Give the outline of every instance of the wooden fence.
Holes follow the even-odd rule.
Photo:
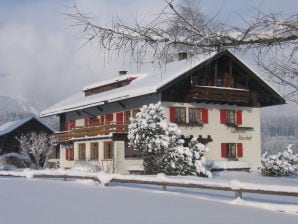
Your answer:
[[[166,191],[167,187],[173,187],[194,188],[203,189],[216,190],[234,192],[235,194],[235,198],[242,198],[242,194],[245,193],[264,194],[284,196],[291,196],[298,197],[298,187],[296,191],[277,190],[263,189],[255,189],[246,187],[242,187],[238,189],[235,189],[229,186],[221,186],[214,183],[207,184],[191,183],[176,182],[172,180],[171,181],[159,180],[145,180],[141,178],[137,179],[132,178],[130,179],[126,177],[124,178],[116,178],[118,177],[110,179],[109,183],[104,183],[104,186],[108,186],[110,182],[115,183],[131,183],[135,184],[154,185],[161,186],[162,191]],[[95,176],[88,176],[68,175],[70,174],[64,175],[38,174],[34,174],[32,178],[61,178],[65,180],[70,179],[75,179],[92,180],[96,182],[101,183],[100,179]],[[263,185],[266,186],[268,185]]]

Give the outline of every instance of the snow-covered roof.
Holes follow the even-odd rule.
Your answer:
[[[8,122],[0,126],[0,136],[4,135],[5,134],[9,133],[17,128],[21,126],[33,118],[31,117],[29,117],[27,118],[15,121]]]
[[[89,96],[85,96],[83,91],[76,94],[61,101],[49,108],[41,112],[40,116],[43,117],[58,114],[75,110],[84,109],[92,106],[96,106],[104,104],[106,102],[112,102],[147,94],[154,93],[160,88],[178,77],[193,68],[197,66],[211,58],[216,55],[217,51],[212,53],[209,53],[200,55],[189,59],[177,61],[168,64],[164,67],[157,66],[151,71],[146,73],[134,74],[129,74],[122,77],[116,77],[113,79],[89,85],[84,87],[83,90],[85,90],[93,88],[107,84],[119,81],[119,79],[126,79],[129,77],[137,77],[129,85],[107,91]]]
[[[18,120],[5,123],[0,126],[0,136],[7,134],[13,131],[19,127],[26,123],[32,119],[36,119],[38,121],[46,127],[53,132],[55,131],[51,129],[51,128],[44,124],[40,121],[34,117],[30,117],[26,118]]]
[[[80,92],[74,95],[64,99],[47,109],[41,112],[40,116],[43,117],[59,114],[76,110],[86,109],[87,108],[121,100],[158,92],[158,90],[167,84],[176,79],[190,70],[215,57],[222,52],[210,52],[212,53],[201,54],[187,59],[169,63],[164,66],[157,66],[147,73],[131,74],[116,77],[113,79],[92,84],[84,87],[82,92]],[[129,78],[130,77],[134,77],[136,78],[128,85],[118,88],[88,96],[85,96],[83,91],[112,83]],[[233,55],[230,51],[226,50]]]

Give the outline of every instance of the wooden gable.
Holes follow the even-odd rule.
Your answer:
[[[284,104],[285,100],[258,76],[236,57],[228,51],[222,51],[209,60],[190,70],[171,82],[159,89],[162,95],[162,101],[181,102],[200,102],[226,104],[233,104],[243,106],[261,107]]]

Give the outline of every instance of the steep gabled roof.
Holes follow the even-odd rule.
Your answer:
[[[84,92],[78,93],[61,101],[49,108],[41,112],[40,116],[42,117],[59,114],[76,110],[79,110],[101,105],[107,103],[135,97],[158,92],[162,89],[181,78],[183,78],[184,74],[193,69],[208,63],[224,54],[228,54],[236,59],[249,69],[240,59],[228,50],[225,50],[220,52],[215,52],[203,54],[184,60],[172,62],[163,67],[155,67],[152,71],[145,73],[127,75],[127,77],[138,77],[127,85],[120,88],[114,89],[89,96],[85,96]],[[258,75],[250,70],[264,86],[278,97],[283,98]],[[101,82],[89,85],[82,90],[84,90],[105,84],[119,81],[119,76],[111,80]]]
[[[8,122],[0,126],[0,136],[2,136],[6,134],[8,134],[20,127],[31,120],[34,119],[43,125],[51,131],[54,132],[53,130],[46,125],[42,123],[42,122],[37,119],[33,117],[29,117],[27,118],[26,118],[14,121]]]

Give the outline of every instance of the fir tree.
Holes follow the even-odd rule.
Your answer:
[[[202,170],[203,166],[196,166],[198,165],[197,161],[202,159],[205,151],[205,146],[199,143],[194,139],[190,142],[189,147],[184,147],[184,140],[180,139],[180,131],[176,124],[168,122],[167,118],[165,117],[160,103],[143,106],[140,112],[137,114],[135,119],[131,119],[129,127],[128,137],[130,146],[136,150],[139,150],[143,158],[143,162],[145,174],[151,174],[164,173],[168,175],[194,175],[199,174],[207,177],[206,171]]]

